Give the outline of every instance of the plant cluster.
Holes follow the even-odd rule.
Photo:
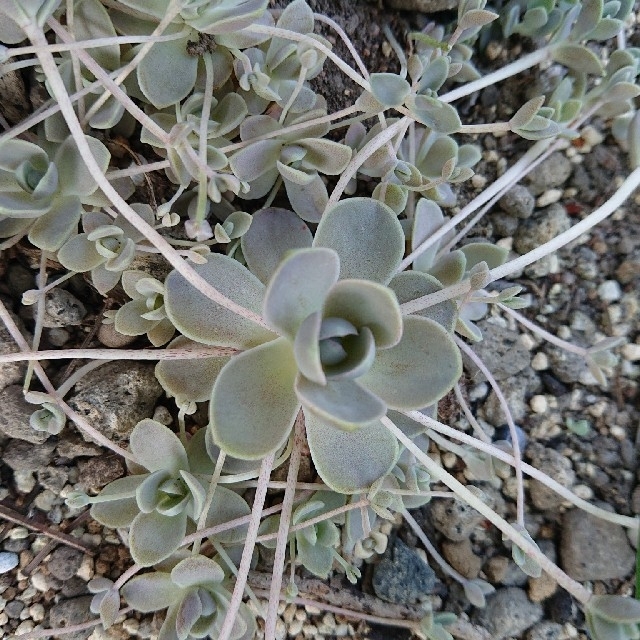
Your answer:
[[[142,613],[167,609],[160,638],[252,639],[256,617],[243,602],[256,548],[275,549],[272,589],[264,616],[267,640],[272,640],[279,598],[296,600],[295,565],[323,578],[336,568],[356,583],[361,562],[383,552],[388,542],[380,524],[429,502],[440,482],[481,512],[511,540],[514,560],[531,576],[547,570],[585,606],[593,638],[639,638],[637,602],[617,596],[592,596],[543,556],[524,527],[521,498],[517,523],[507,523],[426,454],[431,442],[458,453],[478,478],[491,479],[498,463],[514,465],[521,486],[523,467],[513,424],[511,443],[494,444],[456,432],[438,421],[438,402],[458,385],[463,356],[482,335],[476,323],[492,304],[511,310],[523,306],[519,287],[490,289],[491,283],[559,248],[612,213],[640,182],[639,123],[635,108],[640,50],[621,46],[604,63],[588,45],[623,32],[632,2],[512,0],[493,13],[482,0],[461,0],[456,22],[409,34],[409,55],[390,37],[400,63],[399,73],[368,73],[354,49],[355,68],[334,54],[329,40],[315,33],[320,19],[350,44],[339,26],[298,0],[279,11],[267,11],[267,0],[0,0],[3,73],[26,68],[43,81],[52,100],[0,135],[0,236],[3,250],[25,239],[60,265],[61,278],[26,294],[23,302],[41,307],[47,290],[75,274],[84,274],[102,296],[121,289],[130,299],[104,316],[120,335],[145,337],[156,348],[156,377],[177,408],[179,433],[149,418],[135,425],[126,451],[109,442],[71,411],[62,399],[79,377],[54,390],[42,369],[33,367],[47,391],[28,391],[27,400],[39,406],[31,419],[32,428],[57,435],[69,416],[87,434],[126,457],[129,473],[93,496],[76,492],[67,502],[73,510],[90,504],[94,520],[125,532],[134,565],[118,581],[93,580],[93,608],[107,627],[117,619],[121,600]],[[554,149],[557,139],[577,137],[581,123],[595,114],[612,120],[612,130],[627,146],[634,171],[615,197],[571,230],[530,254],[509,261],[509,251],[477,238],[464,243],[453,227],[513,184]],[[546,60],[558,62],[563,70],[550,94],[529,99],[507,122],[464,125],[452,101]],[[443,212],[456,204],[455,185],[470,179],[482,154],[476,145],[459,143],[455,134],[509,132],[534,142],[526,160],[453,217]],[[482,78],[471,57],[496,29],[537,39],[538,51]],[[333,114],[310,82],[332,63],[362,89],[354,104]],[[421,623],[404,625],[432,640],[448,639],[451,616],[426,610]],[[141,183],[150,171],[163,171],[170,196],[163,202],[143,201]],[[173,268],[163,280],[135,266],[136,256],[158,253]],[[616,341],[604,341],[583,353],[602,378]],[[469,581],[451,571],[473,604],[481,607],[492,588],[482,580]],[[110,153],[115,138],[135,141],[130,167]],[[307,446],[319,481],[299,484],[298,470]],[[262,512],[269,488],[284,489],[282,504],[269,515]],[[208,401],[209,426],[195,431],[187,418]],[[288,463],[286,483],[270,481],[271,470]],[[280,595],[287,552],[292,576],[285,595]],[[601,516],[637,528],[637,523],[593,508]],[[24,359],[37,360],[39,330],[35,339]]]

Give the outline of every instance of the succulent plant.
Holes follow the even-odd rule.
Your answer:
[[[179,438],[165,426],[151,419],[145,419],[137,424],[130,436],[130,447],[140,468],[139,473],[110,482],[95,498],[79,495],[75,496],[76,502],[92,503],[91,513],[93,518],[106,526],[129,529],[129,545],[134,561],[143,566],[154,565],[169,557],[180,547],[187,530],[188,521],[197,521],[206,505],[206,490],[198,477],[191,472],[191,465],[187,451]],[[207,526],[249,514],[249,509],[245,501],[232,491],[223,487],[218,487],[207,512]]]
[[[158,635],[159,640],[168,640],[172,638],[182,640],[193,640],[206,637],[218,638],[231,598],[231,593],[227,590],[225,573],[218,563],[207,557],[200,555],[193,555],[181,559],[176,563],[165,563],[161,570],[137,576],[126,583],[122,590],[122,594],[127,603],[138,611],[148,613],[168,608],[166,616]],[[230,635],[231,640],[252,640],[256,630],[255,619],[245,605],[241,604]]]
[[[636,599],[615,595],[593,595],[589,600],[585,608],[586,620],[588,628],[593,640],[637,640],[640,636],[640,602]]]
[[[8,140],[0,143],[0,237],[5,237],[29,230],[29,240],[39,248],[50,251],[58,250],[75,230],[83,212],[83,204],[91,204],[93,195],[97,188],[97,182],[85,165],[71,136],[59,145],[52,160],[44,149],[33,143],[17,139]],[[103,144],[93,137],[86,136],[86,141],[102,170],[106,171],[110,158],[109,152]]]
[[[168,317],[187,338],[207,344],[247,349],[224,365],[212,388],[210,425],[215,442],[232,457],[257,460],[279,448],[286,441],[301,404],[304,410],[310,448],[317,470],[330,487],[348,494],[365,488],[393,467],[398,446],[378,421],[389,409],[421,408],[438,400],[452,387],[460,372],[460,357],[448,331],[430,318],[402,317],[395,294],[386,286],[403,253],[404,235],[395,214],[384,205],[371,199],[344,200],[323,215],[312,248],[300,249],[284,257],[271,276],[266,290],[258,279],[236,262],[222,255],[212,255],[206,265],[194,267],[207,281],[231,284],[225,293],[250,309],[261,310],[271,330],[262,329],[203,298],[175,272],[167,277],[165,302]],[[353,241],[363,228],[369,233]],[[355,453],[362,464],[354,464]]]

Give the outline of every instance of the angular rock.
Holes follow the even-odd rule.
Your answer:
[[[535,442],[529,445],[526,452],[532,466],[543,471],[553,479],[566,488],[571,488],[575,482],[576,475],[572,467],[571,460],[554,449],[545,447]],[[541,482],[531,479],[530,484],[530,496],[533,503],[537,508],[544,511],[556,509],[563,504],[564,499]]]
[[[563,185],[570,177],[574,166],[568,158],[561,152],[555,152],[530,172],[526,178],[530,192],[535,196],[542,194],[546,190]]]
[[[6,447],[3,453],[3,461],[15,472],[24,472],[31,473],[50,465],[55,443],[47,442],[35,447],[25,441],[16,439],[9,442]]]
[[[52,554],[50,559],[47,564],[50,573],[56,578],[63,581],[69,580],[73,576],[74,576],[82,563],[83,557],[83,553],[76,549],[64,546],[60,546]]]
[[[87,622],[96,616],[91,612],[89,607],[93,596],[83,596],[81,597],[65,600],[56,604],[51,608],[49,617],[50,627],[55,628],[69,626],[73,626]],[[67,640],[85,640],[93,633],[93,628],[53,637],[66,639]]]
[[[509,587],[498,590],[487,598],[487,604],[485,608],[476,610],[473,621],[481,625],[489,631],[493,640],[502,640],[508,637],[516,637],[541,620],[543,613],[542,605],[536,603],[532,603],[522,589],[515,587]]]
[[[380,563],[375,566],[373,574],[373,588],[378,597],[388,602],[403,604],[411,604],[421,601],[433,590],[436,580],[435,572],[423,561],[421,557],[400,540],[396,538],[394,542],[387,550]]]
[[[45,314],[43,320],[43,326],[47,328],[60,328],[68,326],[79,325],[87,313],[86,308],[83,303],[71,293],[63,289],[55,288],[46,294],[45,307]]]
[[[0,431],[11,438],[17,439],[34,444],[41,444],[45,442],[49,436],[49,433],[33,430],[29,423],[29,420],[34,411],[38,409],[38,406],[25,402],[21,385],[11,385],[0,391]]]
[[[599,519],[578,509],[572,509],[564,514],[562,523],[561,556],[561,563],[563,570],[576,581],[603,580],[626,577],[633,571],[635,563],[635,554],[629,543],[625,530],[622,526]]]
[[[431,503],[430,508],[431,517],[434,527],[450,541],[457,542],[467,539],[470,535],[475,527],[483,520],[483,516],[477,511],[467,504],[460,500],[448,499],[441,499]],[[475,487],[467,487],[482,496],[482,492]]]
[[[510,378],[530,366],[531,354],[520,341],[520,334],[487,321],[477,323],[483,333],[483,340],[473,346],[474,350],[495,378],[499,381]],[[478,371],[474,364],[470,364],[470,370],[473,374]],[[476,381],[482,380],[482,376],[478,374]]]
[[[93,426],[114,442],[126,441],[134,427],[140,420],[151,417],[156,403],[161,394],[162,390],[154,375],[154,366],[150,364],[136,363],[129,361],[120,361],[107,364],[89,373],[77,383],[74,394],[69,399],[69,404]]]
[[[504,212],[516,218],[523,219],[529,218],[533,212],[535,204],[535,199],[531,192],[524,185],[515,185],[500,198],[499,205]]]
[[[554,238],[571,227],[571,222],[565,208],[560,203],[554,203],[543,210],[538,212],[519,226],[514,238],[514,250],[523,255]]]

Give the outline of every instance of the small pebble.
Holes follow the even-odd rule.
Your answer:
[[[532,368],[536,371],[543,371],[549,369],[549,363],[547,355],[543,352],[538,352],[533,358],[531,364]]]
[[[11,552],[0,552],[0,574],[7,573],[16,567],[19,563],[19,558],[18,554]]]
[[[29,608],[29,612],[31,619],[35,621],[35,622],[39,622],[43,620],[45,616],[45,610],[43,605],[39,603],[36,603]]]
[[[634,362],[640,360],[640,344],[628,343],[623,346],[621,351],[624,359],[628,361]]]
[[[598,286],[597,292],[600,299],[605,302],[612,302],[620,299],[622,293],[621,288],[618,282],[614,280],[610,280],[604,282]]]
[[[543,395],[536,395],[531,398],[530,403],[531,408],[534,412],[539,414],[543,414],[547,411],[548,407],[548,403],[546,397]]]
[[[542,208],[549,206],[549,205],[558,202],[561,198],[564,192],[560,189],[549,189],[542,194],[537,200],[536,203],[537,207]]]

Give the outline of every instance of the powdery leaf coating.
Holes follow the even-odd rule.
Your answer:
[[[340,259],[340,279],[357,278],[387,284],[390,280],[404,253],[404,233],[395,213],[383,203],[367,198],[351,198],[339,202],[325,212],[318,226],[313,244],[314,247],[327,247],[336,251]]]
[[[130,436],[130,448],[138,463],[150,471],[165,470],[173,474],[183,469],[188,469],[188,462],[186,452],[178,437],[166,426],[151,419],[144,419],[135,426]]]
[[[405,318],[402,338],[396,346],[378,351],[374,362],[369,372],[360,378],[360,382],[386,402],[390,408],[403,410],[418,409],[434,403],[444,396],[451,389],[462,373],[462,360],[458,349],[450,335],[443,327],[434,321],[426,318],[410,316]]]
[[[575,71],[599,76],[604,75],[604,70],[601,61],[595,53],[585,46],[578,44],[566,43],[554,47],[552,51],[552,56],[554,60],[566,66]]]
[[[328,249],[309,248],[296,251],[283,260],[271,279],[265,293],[263,314],[266,321],[275,331],[288,337],[293,340],[302,321],[311,314],[321,309],[327,295],[338,279],[340,268],[339,258],[335,251]]]
[[[276,335],[248,320],[240,317],[204,296],[187,282],[177,271],[172,271],[165,281],[166,290],[165,301],[167,316],[181,333],[193,340],[206,344],[239,348],[249,348],[273,339]],[[259,314],[261,314],[264,286],[260,281],[236,260],[220,254],[211,254],[206,264],[193,266],[194,270],[223,294],[232,300]]]
[[[352,494],[367,490],[374,482],[385,475],[394,467],[398,454],[398,443],[394,436],[378,421],[363,426],[353,431],[345,431],[337,428],[310,412],[305,412],[305,416],[308,442],[317,471],[324,482],[332,489],[340,493]]]
[[[181,561],[174,567],[170,574],[172,582],[179,588],[188,588],[200,584],[221,582],[224,578],[224,572],[218,563],[211,559],[203,556],[192,556]]]
[[[228,454],[241,459],[260,459],[279,448],[286,441],[300,406],[294,391],[294,384],[297,373],[297,368],[290,343],[284,338],[279,338],[234,357],[222,369],[213,389],[210,405],[210,426],[215,442]],[[246,394],[242,399],[237,396],[240,389]]]
[[[107,485],[99,494],[104,498],[110,496],[118,497],[112,501],[99,502],[91,506],[91,516],[103,525],[114,528],[128,527],[139,512],[137,502],[135,497],[137,489],[144,480],[147,475],[135,475],[115,480]]]
[[[142,613],[149,613],[163,609],[174,603],[179,597],[180,592],[173,583],[169,573],[161,572],[155,572],[136,576],[127,582],[122,589],[122,595],[129,606]]]
[[[140,513],[135,517],[130,526],[129,537],[129,546],[132,558],[136,563],[145,566],[151,566],[167,558],[177,550],[186,532],[187,520],[187,514],[183,511],[174,516],[167,516],[156,511],[146,513]]]
[[[401,105],[409,93],[411,89],[410,85],[407,80],[393,73],[372,73],[369,79],[371,92],[376,99],[385,107],[393,107]]]

